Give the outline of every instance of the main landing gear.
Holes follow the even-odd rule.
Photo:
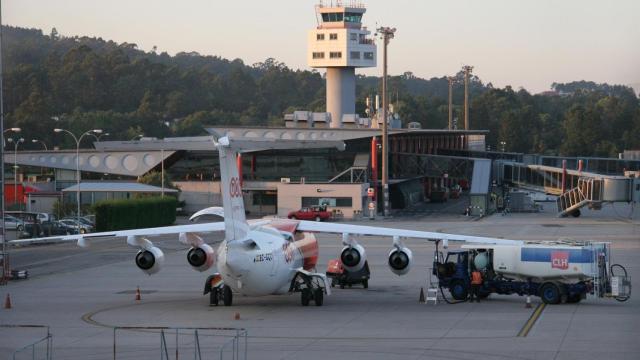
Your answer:
[[[316,306],[323,306],[324,295],[327,290],[327,282],[326,277],[323,277],[324,274],[318,274],[298,272],[292,281],[289,292],[300,292],[301,296],[301,306],[308,306],[312,300]]]
[[[205,284],[204,294],[209,294],[209,300],[210,306],[217,306],[221,303],[225,306],[231,306],[233,299],[233,294],[231,289],[228,285],[224,285],[219,274],[210,275]]]

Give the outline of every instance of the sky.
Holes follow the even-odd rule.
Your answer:
[[[640,92],[640,0],[364,0],[368,10],[362,22],[371,29],[380,26],[397,27],[397,33],[389,48],[389,67],[391,75],[410,71],[421,77],[428,78],[454,74],[465,64],[474,65],[474,74],[498,87],[510,85],[516,89],[522,87],[534,93],[549,90],[552,83],[585,80],[630,85]],[[229,1],[209,0],[3,0],[2,5],[2,24],[42,29],[47,35],[54,26],[64,36],[84,35],[122,42],[136,43],[140,49],[150,51],[154,46],[172,55],[181,51],[196,51],[205,55],[215,55],[230,59],[241,58],[249,65],[273,57],[295,69],[306,69],[307,32],[316,26],[315,6],[320,0]],[[380,63],[378,68],[362,69],[357,73],[381,75]]]

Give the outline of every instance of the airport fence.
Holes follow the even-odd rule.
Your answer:
[[[238,328],[188,327],[143,327],[134,326],[130,327],[113,327],[113,360],[134,359],[159,358],[163,360],[192,358],[196,360],[208,359],[233,360],[247,359],[247,330]]]
[[[31,359],[32,360],[53,360],[53,339],[48,326],[42,325],[22,325],[0,324],[0,328],[11,329],[45,329],[47,334],[43,337],[29,344],[18,349],[13,352],[10,359],[15,360]]]

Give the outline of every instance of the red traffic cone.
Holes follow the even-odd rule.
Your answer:
[[[136,301],[140,301],[141,299],[141,293],[139,287],[137,287],[135,298]]]
[[[4,308],[7,309],[11,309],[12,307],[10,296],[11,295],[7,294],[5,299]]]

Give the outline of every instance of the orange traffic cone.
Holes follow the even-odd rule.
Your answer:
[[[140,301],[141,299],[141,293],[139,287],[137,287],[135,298],[136,301]]]
[[[525,308],[532,308],[531,299],[532,298],[528,295],[526,298],[526,303]]]
[[[426,303],[425,294],[422,286],[421,289],[419,297],[419,303]]]
[[[10,296],[11,295],[7,294],[5,299],[4,308],[7,309],[11,309],[12,307]]]
[[[236,312],[234,316],[235,321],[236,320],[240,320],[240,313],[238,312]]]

